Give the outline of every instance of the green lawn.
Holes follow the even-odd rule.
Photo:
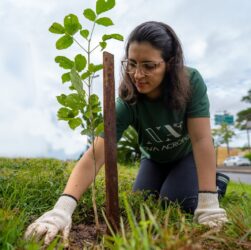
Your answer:
[[[234,182],[231,181],[229,186],[228,187],[228,193],[233,193],[235,192],[239,194],[245,193],[249,195],[251,198],[251,185],[242,183],[241,184]]]
[[[226,197],[221,201],[221,205],[226,208],[230,221],[221,231],[210,230],[206,227],[192,223],[192,216],[182,213],[178,206],[173,205],[164,210],[160,203],[150,199],[144,202],[141,194],[133,194],[131,190],[135,176],[137,172],[137,167],[119,166],[119,186],[120,214],[123,221],[121,233],[111,236],[104,236],[100,241],[95,243],[95,249],[138,249],[203,249],[251,249],[251,185],[238,184],[233,182],[229,184]],[[74,163],[50,159],[14,159],[0,158],[0,249],[41,249],[41,243],[23,241],[23,234],[28,224],[53,206],[63,190]],[[73,224],[90,224],[94,222],[90,190],[88,190],[79,204],[73,216]],[[100,220],[104,222],[102,211],[105,202],[104,171],[97,177],[97,201]],[[53,249],[56,240],[49,249]],[[89,248],[94,249],[94,246]]]

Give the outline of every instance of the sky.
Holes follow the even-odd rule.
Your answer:
[[[61,159],[76,159],[85,148],[86,138],[80,135],[80,130],[71,131],[66,122],[57,120],[57,111],[60,107],[55,97],[68,91],[67,83],[62,86],[61,79],[61,74],[65,72],[55,63],[54,58],[59,55],[65,55],[72,58],[82,51],[75,43],[70,50],[58,51],[55,47],[55,42],[60,37],[47,31],[53,22],[63,23],[64,17],[71,13],[77,15],[84,27],[90,28],[90,23],[83,18],[83,9],[95,7],[95,0],[35,0],[0,0],[0,78],[0,156],[7,157],[53,157]],[[115,8],[103,15],[112,18],[115,25],[107,28],[98,27],[94,36],[93,43],[97,42],[104,33],[120,33],[126,38],[134,27],[143,22],[151,20],[166,22],[174,29],[181,41],[184,53],[186,65],[197,68],[205,80],[211,105],[210,109],[212,125],[214,127],[213,117],[217,113],[226,111],[232,115],[248,107],[247,103],[241,102],[241,98],[246,95],[251,86],[251,59],[250,55],[251,47],[251,1],[247,0],[188,0],[117,0]],[[116,89],[118,88],[120,63],[124,52],[124,42],[111,41],[106,50],[115,55],[115,73]],[[237,136],[231,141],[230,146],[242,146],[247,144],[246,131],[237,132]],[[93,91],[97,93],[102,101],[102,81],[101,76],[94,83]],[[99,51],[91,57],[94,63],[102,63],[102,55]]]

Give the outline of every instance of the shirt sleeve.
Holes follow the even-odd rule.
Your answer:
[[[117,98],[115,103],[116,121],[116,136],[117,142],[119,141],[122,136],[123,132],[128,128],[128,126],[132,124],[133,120],[133,112],[131,106],[125,102],[120,98]],[[99,136],[103,137],[104,139],[104,132],[102,132]]]
[[[117,141],[119,141],[122,136],[124,131],[128,128],[129,125],[132,125],[133,121],[133,112],[131,107],[128,103],[124,102],[121,98],[117,98],[116,101],[116,130]]]
[[[191,118],[202,117],[210,117],[209,106],[210,106],[208,97],[207,92],[207,88],[202,77],[198,71],[194,69],[190,69],[189,71],[190,75],[191,93],[191,97],[189,102],[188,103],[186,111],[187,117]]]

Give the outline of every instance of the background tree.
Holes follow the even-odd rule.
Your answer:
[[[244,109],[237,113],[237,117],[236,122],[237,122],[236,127],[240,129],[241,130],[247,130],[247,133],[248,149],[250,153],[250,141],[249,134],[251,119],[251,106],[250,108]],[[246,96],[242,97],[241,101],[251,104],[251,88],[248,92],[248,93]]]
[[[212,134],[214,137],[215,142],[217,142],[217,147],[222,144],[225,143],[227,147],[227,151],[228,157],[230,154],[230,150],[229,143],[234,135],[235,135],[235,133],[231,127],[227,124],[226,123],[222,123],[220,127],[216,129],[212,129]]]
[[[242,130],[246,129],[246,125],[248,121],[251,121],[251,106],[250,108],[244,109],[237,113],[237,117],[236,122],[237,122],[236,127]],[[241,101],[244,102],[251,104],[251,88],[248,92],[248,94],[246,96],[242,97]]]
[[[246,102],[251,103],[251,89],[249,90],[248,91],[248,95],[243,97],[242,96],[242,101]]]
[[[218,150],[220,145],[224,143],[223,139],[218,129],[212,129],[213,141],[216,153],[216,164],[218,167]]]

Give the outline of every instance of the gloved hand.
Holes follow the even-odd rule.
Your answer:
[[[63,236],[63,241],[66,247],[68,243],[68,239],[72,221],[71,216],[77,205],[77,202],[73,198],[66,196],[61,196],[58,200],[53,209],[45,213],[34,222],[28,227],[25,233],[25,240],[33,237],[37,240],[40,240],[45,235],[44,244],[48,245],[55,237],[61,231]]]
[[[222,208],[219,207],[218,195],[217,191],[216,193],[206,193],[201,192],[198,196],[198,205],[195,211],[194,216],[194,221],[200,224],[203,224],[209,226],[210,228],[217,227],[221,227],[224,223],[228,222],[226,211]]]

